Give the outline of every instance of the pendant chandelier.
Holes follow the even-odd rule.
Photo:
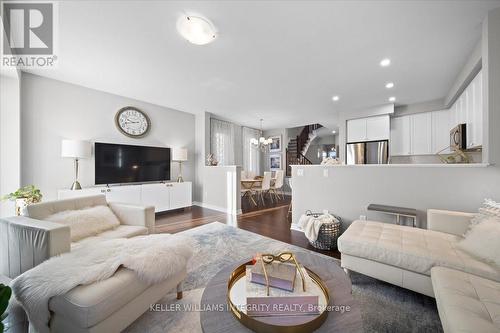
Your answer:
[[[260,135],[259,139],[253,138],[250,141],[253,147],[257,149],[257,148],[264,152],[265,151],[267,150],[268,146],[272,143],[272,139],[270,138],[266,139],[263,135],[262,125],[263,121],[263,119],[260,119]]]

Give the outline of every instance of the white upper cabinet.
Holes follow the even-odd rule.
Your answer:
[[[411,153],[414,155],[419,155],[432,154],[432,120],[431,113],[428,112],[424,113],[414,114],[410,116],[411,144]]]
[[[355,142],[366,141],[367,136],[366,135],[367,133],[366,124],[367,126],[366,119],[361,119],[347,120],[347,141],[348,143]]]
[[[410,136],[411,138],[410,129],[410,116],[404,116],[402,117],[397,117],[392,119],[390,126],[390,155],[392,156],[411,155],[411,145]]]
[[[451,107],[451,127],[455,127],[459,124],[466,124],[466,128],[467,148],[474,148],[482,145],[482,138],[483,128],[482,119],[483,115],[482,102],[482,72],[480,71],[458,98]]]
[[[435,111],[432,112],[432,149],[433,153],[441,152],[442,153],[450,153],[449,145],[450,143],[450,138],[449,134],[452,127],[451,124],[451,111],[448,109],[445,110]]]
[[[380,116],[377,116],[365,118],[350,120],[347,121],[347,143],[358,142],[388,140],[390,136],[390,120],[389,115],[384,115]]]
[[[443,110],[441,111],[427,112],[398,117],[391,119],[391,125],[390,156],[421,155],[429,155],[434,154],[443,149],[449,146],[450,114],[450,110]],[[445,153],[449,152],[449,149],[442,152]]]
[[[367,139],[369,141],[388,140],[390,136],[390,119],[388,115],[372,117],[366,119]]]
[[[482,74],[483,73],[479,72],[468,87],[466,91],[469,101],[467,111],[467,148],[472,148],[477,147],[482,145],[482,133],[483,135],[482,126],[483,128],[482,119],[483,112],[482,107]]]

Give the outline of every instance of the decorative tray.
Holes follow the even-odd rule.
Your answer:
[[[323,324],[329,312],[325,310],[330,301],[330,297],[328,289],[319,276],[312,271],[304,267],[311,279],[319,288],[323,294],[319,298],[319,314],[307,315],[253,317],[246,314],[246,282],[246,266],[252,264],[252,260],[237,267],[230,275],[227,287],[227,301],[230,309],[235,318],[242,324],[253,331],[260,333],[300,333],[311,332],[317,329]]]

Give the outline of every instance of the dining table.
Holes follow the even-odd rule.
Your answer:
[[[253,195],[254,195],[254,190],[252,190],[256,188],[262,183],[263,177],[261,176],[257,176],[254,178],[245,178],[240,180],[241,186],[243,190],[245,190],[243,197],[246,196],[250,199],[252,203],[256,206],[258,205]],[[271,178],[271,184],[273,184],[276,179],[277,178]]]

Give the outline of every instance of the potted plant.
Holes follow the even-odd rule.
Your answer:
[[[12,292],[10,287],[2,284],[0,284],[0,333],[4,333],[4,326],[3,321],[7,316],[6,310],[8,306],[9,300],[11,296]]]
[[[16,215],[20,216],[23,210],[26,206],[31,204],[40,202],[42,197],[41,191],[33,185],[29,185],[22,187],[17,190],[16,191],[4,196],[1,200],[8,200],[15,201],[16,211]]]

